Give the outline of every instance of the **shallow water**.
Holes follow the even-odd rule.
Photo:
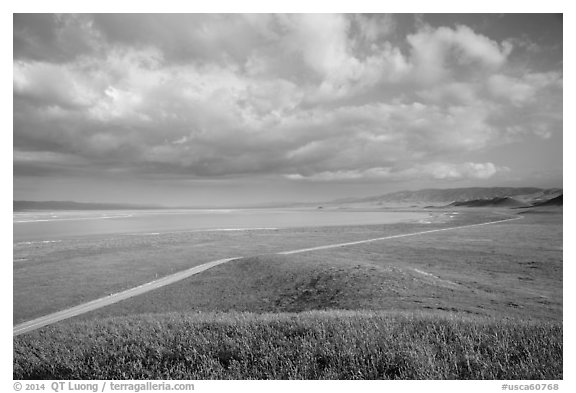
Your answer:
[[[165,210],[143,211],[94,211],[86,212],[72,211],[15,213],[13,217],[13,239],[15,243],[37,241],[60,240],[68,237],[109,234],[146,234],[153,235],[170,232],[214,230],[268,229],[298,227],[383,224],[422,219],[429,215],[426,213],[378,211],[338,211],[316,210],[276,209],[214,209],[210,210]]]

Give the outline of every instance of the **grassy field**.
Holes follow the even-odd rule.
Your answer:
[[[159,275],[225,256],[253,255],[209,270],[169,286],[63,322],[14,338],[14,379],[562,379],[562,211],[526,215],[521,220],[394,239],[379,242],[285,256],[272,254],[280,251],[503,219],[500,211],[465,210],[451,218],[440,210],[433,224],[415,222],[377,226],[314,228],[253,232],[173,234],[167,236],[84,240],[54,248],[43,257],[31,255],[31,270],[15,270],[15,313],[21,320],[80,301],[73,296],[78,292],[87,300],[118,286],[131,286]],[[86,289],[77,283],[60,288],[49,284],[53,265],[61,276],[87,283]],[[33,278],[47,284],[40,287],[41,298],[32,286]],[[91,261],[104,265],[93,267]],[[29,285],[16,288],[16,283]]]
[[[322,309],[432,311],[503,318],[512,317],[561,321],[562,317],[562,229],[561,216],[545,215],[532,215],[523,219],[496,224],[435,233],[287,256],[265,255],[247,258],[222,265],[177,283],[84,315],[80,318],[88,319],[144,313],[203,311],[294,312]]]
[[[13,316],[15,324],[21,322],[146,283],[160,277],[211,261],[228,257],[252,256],[326,244],[359,240],[396,234],[415,232],[436,228],[502,219],[502,216],[480,213],[450,218],[443,212],[431,212],[431,224],[412,222],[385,225],[301,228],[266,231],[210,232],[189,232],[161,234],[157,236],[135,235],[125,235],[73,238],[58,243],[14,244],[13,293]]]
[[[367,312],[314,312],[298,314],[221,314],[203,313],[158,315],[105,319],[90,323],[80,322],[54,327],[15,338],[13,378],[19,379],[319,379],[562,379],[562,326],[558,323],[511,321],[504,322],[483,318],[445,318],[428,314],[413,315]]]

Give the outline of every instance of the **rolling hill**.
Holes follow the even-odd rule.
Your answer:
[[[436,189],[427,189],[412,191],[402,191],[364,198],[349,198],[336,200],[328,203],[328,205],[365,205],[408,204],[419,204],[423,203],[434,204],[450,204],[456,202],[462,202],[486,200],[492,200],[496,198],[509,198],[513,197],[518,202],[517,206],[525,205],[529,205],[536,201],[540,202],[544,202],[551,198],[555,197],[562,193],[562,189],[546,189],[531,187],[472,187],[468,188]],[[493,203],[516,204],[510,201],[496,201],[490,202]]]
[[[461,207],[525,207],[526,205],[519,201],[513,198],[509,197],[497,197],[489,199],[480,199],[465,201],[457,201],[450,204],[450,206]]]
[[[554,206],[563,206],[563,194],[548,200],[534,204],[533,207],[537,207]]]

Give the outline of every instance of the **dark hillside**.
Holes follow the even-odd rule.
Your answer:
[[[551,199],[544,202],[538,203],[533,205],[533,207],[555,206],[563,206],[563,195],[560,195],[556,197]]]
[[[498,197],[490,199],[481,199],[477,200],[461,201],[454,202],[449,206],[462,207],[518,207],[525,206],[524,204],[512,198],[508,197]]]

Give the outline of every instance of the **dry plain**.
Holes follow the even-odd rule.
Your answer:
[[[426,220],[383,225],[304,228],[253,231],[189,233],[76,240],[70,244],[53,243],[15,255],[30,262],[14,266],[14,322],[22,321],[140,284],[169,273],[220,258],[246,256],[171,285],[15,338],[15,376],[27,378],[153,377],[186,378],[262,378],[265,366],[270,370],[267,378],[349,378],[348,369],[358,370],[357,378],[505,378],[558,379],[562,372],[562,210],[523,214],[520,210],[455,209],[430,211]],[[281,251],[502,220],[522,213],[522,219],[291,255],[274,255]],[[388,342],[382,335],[370,335],[377,353],[368,353],[349,343],[381,324],[409,347],[384,350]],[[479,340],[493,340],[498,331],[507,341],[498,350],[505,351],[506,345],[519,345],[520,354],[495,367],[494,354],[473,344]],[[139,350],[137,358],[124,358],[113,368],[125,371],[119,376],[94,354],[96,343],[108,343],[111,353]],[[252,340],[270,335],[266,352],[279,355],[274,366],[262,364],[260,370],[245,368],[261,352],[249,350]],[[185,353],[203,358],[200,369],[185,360],[174,360],[176,337],[190,343]],[[308,353],[298,346],[316,344],[330,342],[332,355],[297,357]],[[272,340],[284,329],[302,329],[298,344]],[[339,338],[349,344],[333,342],[336,326],[353,318],[360,322]],[[530,361],[527,354],[545,344],[552,351]],[[221,345],[213,344],[202,327],[211,325]],[[192,344],[185,332],[199,330],[199,343]],[[460,339],[444,334],[436,345],[438,329],[449,330]],[[417,335],[426,354],[411,349]],[[155,364],[143,366],[153,347]],[[338,354],[339,349],[351,351],[346,361]],[[290,343],[294,357],[283,359]],[[45,364],[48,355],[59,360],[54,364]],[[74,342],[78,349],[73,350],[64,342]],[[413,329],[427,324],[435,329]],[[476,359],[472,366],[464,359]],[[407,359],[398,353],[412,354]],[[68,348],[64,355],[58,348]],[[141,365],[130,372],[136,362]]]

